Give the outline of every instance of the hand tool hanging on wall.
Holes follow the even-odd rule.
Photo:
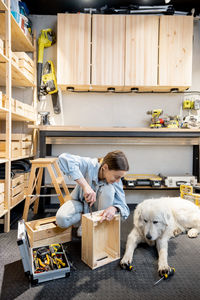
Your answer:
[[[58,114],[61,112],[59,100],[57,86],[56,77],[53,62],[51,61],[47,61],[43,69],[43,66],[44,48],[48,48],[56,42],[56,37],[54,32],[49,28],[50,29],[45,29],[41,30],[41,33],[38,40],[38,54],[37,75],[37,88],[38,100],[40,101],[41,96],[48,95],[46,94],[51,94],[52,96],[53,108],[55,113]]]

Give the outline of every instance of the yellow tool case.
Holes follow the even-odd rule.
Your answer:
[[[34,285],[51,280],[52,280],[70,276],[70,265],[64,249],[62,244],[54,244],[40,247],[32,248],[30,244],[24,221],[23,219],[18,222],[18,232],[17,241],[22,259],[25,274],[26,274]]]
[[[154,174],[127,174],[122,180],[123,184],[127,187],[131,187],[133,188],[139,186],[147,186],[156,187],[160,187],[162,183],[162,179],[161,177]]]

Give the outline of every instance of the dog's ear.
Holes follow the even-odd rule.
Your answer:
[[[163,219],[163,223],[167,226],[169,225],[171,217],[170,213],[168,211],[164,211],[162,215]]]

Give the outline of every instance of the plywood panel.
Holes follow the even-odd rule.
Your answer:
[[[157,85],[157,78],[158,56],[158,38],[159,16],[145,16],[142,15],[138,16],[126,16],[126,53],[125,76],[125,86],[153,86]]]
[[[93,15],[92,20],[92,85],[123,86],[124,84],[124,73],[125,51],[125,16],[112,15]]]
[[[193,16],[160,16],[160,33],[159,37],[160,43],[159,50],[159,84],[162,85],[175,86],[173,85],[182,86],[191,86],[192,70],[192,52],[193,30]]]
[[[91,15],[87,14],[58,14],[57,42],[57,77],[58,85],[89,85],[90,81],[90,50],[91,28]]]

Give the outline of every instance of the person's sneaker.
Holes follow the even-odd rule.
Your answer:
[[[80,225],[77,230],[77,235],[78,237],[82,237],[82,226]]]

